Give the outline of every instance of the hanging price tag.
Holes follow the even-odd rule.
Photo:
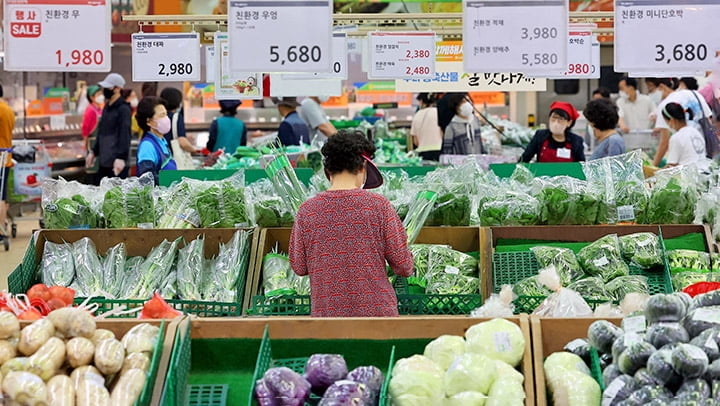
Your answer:
[[[261,71],[266,72],[327,72],[331,71],[332,0],[246,0],[229,2],[228,17],[228,31],[230,38],[230,69],[235,72]]]
[[[155,81],[199,81],[201,77],[200,48],[199,33],[159,33],[155,34],[137,33],[132,35],[132,76],[134,82]]]
[[[348,62],[347,39],[347,35],[344,33],[334,33],[333,35],[331,52],[332,64],[331,72],[298,73],[292,74],[287,74],[283,75],[283,78],[288,79],[298,79],[302,80],[309,79],[347,79],[348,74],[347,67]]]
[[[214,83],[215,81],[216,66],[215,65],[216,60],[215,49],[215,45],[206,45],[205,48],[205,70],[206,74],[205,81],[208,83]]]
[[[369,77],[375,79],[412,79],[433,78],[435,71],[435,48],[436,38],[434,32],[413,32],[409,33],[389,32],[371,32],[369,36],[369,43],[370,65]]]
[[[464,5],[463,32],[464,60],[465,70],[469,72],[495,72],[518,71],[525,73],[554,71],[561,72],[566,69],[566,44],[568,40],[568,0],[465,0]]]
[[[568,36],[567,53],[568,64],[565,71],[561,74],[545,76],[551,79],[585,79],[600,78],[600,66],[595,64],[599,62],[599,53],[600,49],[599,44],[595,46],[595,38],[591,30],[576,30],[571,28]],[[597,60],[595,60],[595,53],[597,53]]]
[[[615,29],[615,72],[665,72],[663,76],[668,76],[668,72],[698,72],[711,70],[716,51],[720,51],[720,31],[709,27],[714,27],[720,14],[720,0],[620,0],[616,1],[614,25]]]
[[[111,64],[110,43],[111,45],[110,6],[108,0],[4,0],[4,42],[5,56],[4,69],[8,71],[92,72],[106,72],[110,70]]]
[[[250,99],[255,100],[262,99],[262,74],[251,72],[231,72],[230,67],[230,58],[231,54],[228,39],[227,33],[215,33],[214,41],[215,59],[214,65],[215,67],[215,100],[239,100]]]

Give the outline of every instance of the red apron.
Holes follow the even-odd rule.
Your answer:
[[[570,151],[570,154],[568,158],[563,157],[559,157],[556,149],[550,148],[549,143],[550,141],[548,137],[543,143],[539,156],[538,162],[546,163],[557,162],[574,162],[572,154],[572,146],[570,142],[566,142],[564,147]]]

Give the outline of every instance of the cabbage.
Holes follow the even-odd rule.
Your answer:
[[[498,377],[503,377],[503,379],[508,379],[519,383],[522,385],[524,382],[524,378],[523,374],[503,361],[495,360],[495,363]]]
[[[425,348],[424,352],[424,356],[432,360],[444,370],[447,370],[455,359],[457,357],[465,353],[465,340],[462,336],[446,335],[442,335],[428,344]]]
[[[578,356],[574,354],[565,352],[558,352],[552,354],[546,358],[544,365],[545,371],[551,370],[553,371],[558,369],[563,370],[569,370],[581,372],[587,375],[591,374],[590,370],[582,359]]]
[[[414,355],[410,357],[398,360],[395,365],[392,371],[392,377],[409,372],[424,372],[437,377],[439,381],[442,379],[444,372],[435,362],[424,356],[420,355]]]
[[[485,406],[524,406],[525,402],[525,391],[522,382],[519,382],[511,377],[499,375],[491,387]]]
[[[444,400],[443,406],[485,406],[486,404],[487,396],[481,393],[477,392],[462,392],[455,395]]]
[[[466,352],[481,354],[490,358],[503,361],[514,367],[518,366],[523,357],[526,342],[518,325],[504,319],[498,318],[492,320],[474,325],[467,330],[465,335],[466,339]]]
[[[309,397],[311,386],[309,382],[300,375],[288,368],[284,367],[268,369],[261,380],[256,385],[256,396],[260,405],[273,406],[277,405],[288,406],[302,406]]]
[[[339,380],[332,384],[326,391],[318,406],[347,406],[367,404],[371,404],[372,400],[365,384],[355,382],[348,380]]]
[[[601,392],[599,384],[589,375],[572,368],[569,369],[556,367],[548,369],[546,360],[545,369],[548,389],[552,395],[554,405],[591,406],[596,406],[601,404]],[[578,362],[583,362],[580,358],[575,356]]]
[[[364,384],[367,388],[369,399],[373,400],[373,403],[377,403],[379,394],[384,381],[384,375],[376,366],[360,366],[349,372],[346,378],[348,380]]]
[[[467,353],[460,356],[454,361],[445,374],[444,381],[445,395],[451,397],[459,393],[469,391],[487,394],[491,387],[497,376],[497,372],[495,362],[491,359],[483,355],[472,353]]]
[[[313,354],[308,360],[305,367],[305,377],[312,386],[312,392],[320,395],[324,394],[325,390],[336,381],[343,379],[347,376],[348,372],[347,366],[343,357],[338,354]]]
[[[443,397],[442,385],[443,371],[435,362],[421,355],[414,355],[411,357],[398,360],[395,365],[392,372],[392,378],[389,384],[389,391],[395,406],[436,406],[442,403]]]

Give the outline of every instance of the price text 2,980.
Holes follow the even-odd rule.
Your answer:
[[[177,75],[188,75],[192,74],[193,70],[192,64],[188,63],[172,63],[167,65],[162,63],[158,64],[158,75],[164,76]]]

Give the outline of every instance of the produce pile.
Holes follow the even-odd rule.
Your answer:
[[[415,273],[406,279],[409,285],[422,288],[426,294],[460,295],[465,294],[478,294],[480,287],[478,264],[477,259],[470,255],[457,251],[446,245],[415,244],[410,246],[410,250],[413,255]]]
[[[494,319],[472,326],[466,331],[465,336],[444,335],[430,342],[425,348],[424,354],[398,360],[392,370],[389,388],[392,404],[398,406],[433,405],[469,406],[479,405],[490,406],[521,406],[525,404],[524,376],[516,369],[523,358],[526,342],[520,328],[515,324],[503,319]]]
[[[627,405],[717,405],[720,400],[720,290],[692,297],[684,293],[662,294],[650,297],[643,313],[627,316],[622,322],[622,328],[604,320],[595,321],[589,327],[586,339],[573,340],[565,346],[566,353],[556,353],[546,359],[545,366],[548,387],[553,395],[556,404],[583,405]],[[589,378],[588,368],[594,357],[602,368],[601,384],[604,389],[601,400],[599,383]],[[562,362],[554,362],[557,357]]]
[[[18,405],[72,405],[85,406],[134,405],[148,382],[151,362],[160,334],[160,328],[147,324],[137,324],[119,339],[109,330],[97,329],[95,321],[87,311],[77,308],[63,308],[52,312],[47,317],[35,321],[21,330],[18,319],[10,312],[0,312],[0,358],[2,377],[2,389],[5,400]]]
[[[667,252],[668,261],[672,277],[673,288],[678,292],[695,283],[702,282],[720,282],[720,255],[715,253],[711,254],[699,251],[682,249],[672,250]]]
[[[217,257],[205,259],[203,235],[185,244],[179,239],[172,241],[165,240],[159,245],[151,249],[146,257],[138,256],[128,256],[124,242],[108,249],[104,255],[98,253],[92,240],[86,237],[72,243],[45,242],[40,269],[41,282],[50,286],[63,286],[72,288],[80,297],[99,296],[110,298],[133,299],[149,299],[154,291],[159,291],[164,298],[226,302],[237,302],[237,287],[249,264],[251,231],[238,230],[227,243],[221,244]]]
[[[650,294],[647,275],[652,272],[664,272],[664,260],[659,237],[652,233],[637,233],[619,237],[615,234],[607,235],[584,247],[575,254],[571,249],[551,246],[536,246],[531,249],[541,269],[553,267],[558,274],[560,284],[576,292],[586,300],[616,302],[622,301],[628,293]],[[513,286],[514,293],[519,296],[548,296],[553,292],[538,281],[538,275],[521,280]],[[631,266],[645,274],[631,274]]]
[[[269,253],[264,256],[262,269],[263,275],[263,290],[264,294],[267,298],[271,298],[289,295],[310,295],[310,284],[308,276],[299,276],[292,271],[288,256],[273,249],[273,252]]]
[[[378,405],[380,392],[385,379],[381,370],[374,366],[360,366],[348,372],[347,363],[341,354],[313,354],[307,361],[302,375],[286,367],[269,368],[255,384],[255,396],[260,406],[302,406],[312,398],[319,399],[318,406],[360,405],[371,406]]]

